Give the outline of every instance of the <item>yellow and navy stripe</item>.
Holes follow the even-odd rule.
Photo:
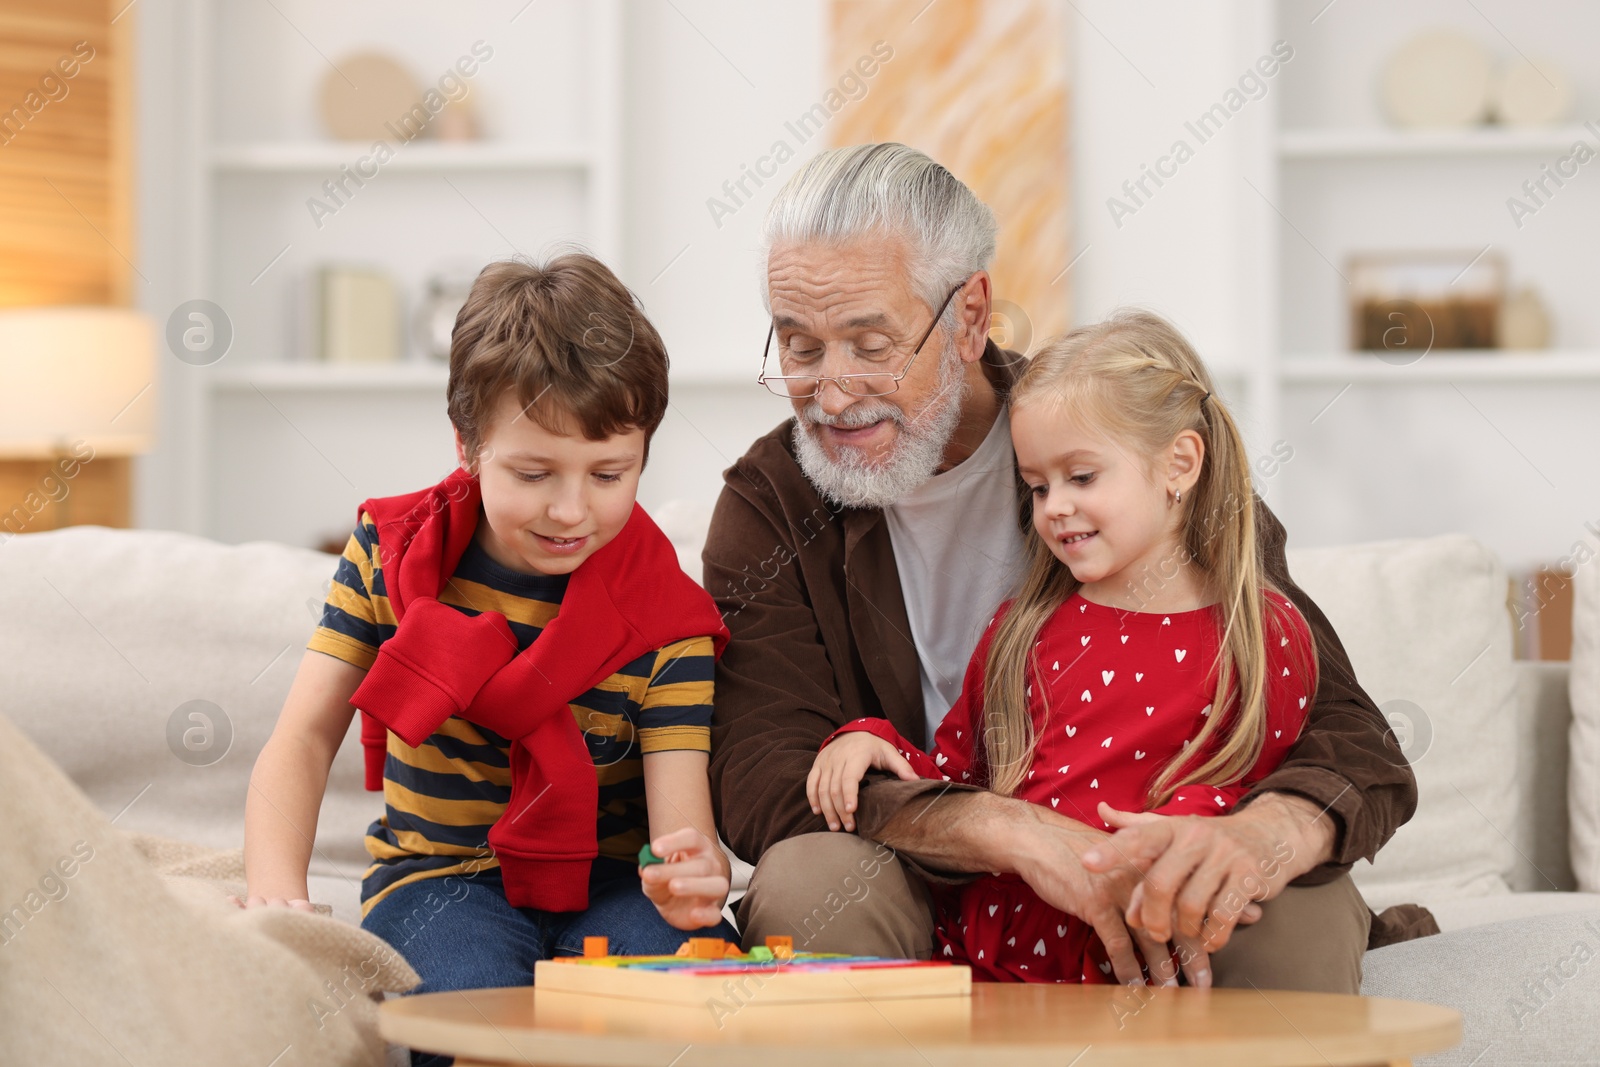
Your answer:
[[[389,734],[384,786],[385,813],[369,827],[365,844],[374,861],[362,880],[363,915],[398,886],[428,878],[490,870],[499,866],[487,844],[487,833],[508,805],[511,789],[510,740],[454,715],[415,750]],[[641,756],[652,752],[682,750],[709,751],[714,662],[712,639],[708,635],[676,642],[636,658],[569,704],[594,763],[599,791],[596,831],[600,857],[593,866],[592,882],[629,872],[649,834]],[[317,629],[306,647],[363,668],[370,668],[383,641],[394,634],[397,625],[387,596],[372,516],[364,511],[342,554]],[[495,561],[475,542],[469,545],[439,600],[468,616],[493,610],[505,615],[520,650],[527,648],[558,611],[568,577],[516,573]]]

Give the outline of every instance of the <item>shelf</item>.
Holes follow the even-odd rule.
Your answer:
[[[1387,363],[1371,353],[1286,354],[1280,362],[1282,381],[1287,384],[1370,384],[1397,385],[1442,382],[1540,383],[1562,381],[1600,381],[1600,351],[1562,350],[1516,352],[1505,350],[1429,352],[1415,363],[1400,365]]]
[[[593,166],[593,154],[583,146],[539,147],[493,142],[431,142],[398,144],[391,159],[377,166],[382,171],[491,171],[586,170]],[[341,166],[352,166],[372,153],[370,142],[262,142],[215,146],[210,156],[211,168],[220,173],[278,173],[337,172]]]
[[[211,389],[229,391],[247,391],[251,390],[307,392],[363,390],[445,390],[448,380],[449,366],[443,362],[407,362],[387,364],[330,364],[311,362],[272,364],[243,364],[230,367],[218,367],[206,378]]]
[[[1563,154],[1579,139],[1592,145],[1600,141],[1600,131],[1584,126],[1536,128],[1505,128],[1488,126],[1453,130],[1335,129],[1298,129],[1281,131],[1278,139],[1279,155],[1286,160],[1346,159],[1376,157],[1419,158],[1438,156],[1542,154]]]

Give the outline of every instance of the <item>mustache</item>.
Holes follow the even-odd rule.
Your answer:
[[[804,421],[813,425],[823,425],[847,429],[863,427],[887,419],[903,427],[907,419],[902,411],[893,405],[881,402],[858,401],[837,415],[828,415],[817,401],[813,400],[801,411]]]

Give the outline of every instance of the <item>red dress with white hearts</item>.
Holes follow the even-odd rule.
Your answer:
[[[1015,795],[1094,827],[1111,829],[1096,813],[1099,800],[1125,811],[1145,811],[1147,787],[1157,773],[1198,734],[1212,710],[1222,615],[1218,605],[1170,614],[1128,611],[1095,604],[1075,593],[1041,629],[1027,693],[1038,742],[1031,767]],[[1111,983],[1116,980],[1100,940],[1087,923],[1043,902],[1019,876],[1000,873],[958,887],[936,886],[936,954],[971,966],[976,980]],[[1227,786],[1187,785],[1154,811],[1177,815],[1224,815],[1258,781],[1275,769],[1298,737],[1316,689],[1309,626],[1288,599],[1269,591],[1266,595],[1266,737],[1260,757],[1241,781]],[[985,784],[974,762],[975,725],[981,724],[984,666],[996,622],[992,619],[968,666],[961,695],[939,726],[931,753],[924,754],[902,738],[884,718],[866,718],[845,725],[823,744],[845,732],[868,731],[896,745],[922,777]]]

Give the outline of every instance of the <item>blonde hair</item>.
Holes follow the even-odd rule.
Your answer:
[[[1181,501],[1180,564],[1194,563],[1208,596],[1214,597],[1225,621],[1217,657],[1218,678],[1211,713],[1197,736],[1156,775],[1147,789],[1148,808],[1164,804],[1178,787],[1198,782],[1222,786],[1239,780],[1258,759],[1265,739],[1266,637],[1284,635],[1286,619],[1266,618],[1264,589],[1283,594],[1265,576],[1256,528],[1250,463],[1238,426],[1217,395],[1205,364],[1178,330],[1159,316],[1141,309],[1121,309],[1103,321],[1051,339],[1033,356],[1011,389],[1012,410],[1051,399],[1083,417],[1141,461],[1153,483],[1159,462],[1181,432],[1193,430],[1205,445],[1198,479]],[[1081,585],[1038,536],[1029,538],[1029,564],[1017,594],[998,622],[985,664],[983,728],[976,762],[993,792],[1011,796],[1027,774],[1037,740],[1027,698],[1039,630]],[[1235,678],[1242,679],[1243,699],[1236,710],[1227,699]],[[1220,733],[1222,745],[1210,758],[1199,759]],[[1307,676],[1315,677],[1315,649]]]

